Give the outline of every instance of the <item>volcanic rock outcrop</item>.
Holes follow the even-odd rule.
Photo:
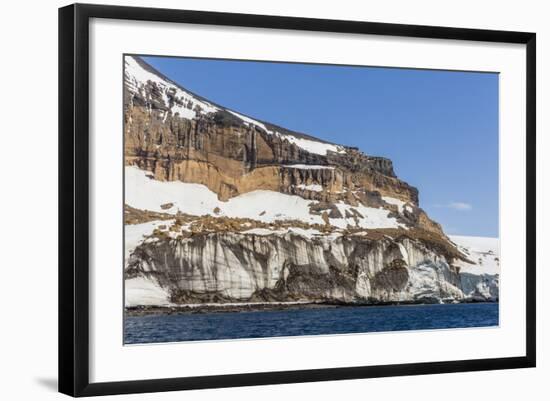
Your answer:
[[[246,116],[213,103],[187,90],[155,70],[138,57],[126,56],[125,61],[124,116],[124,144],[126,171],[126,288],[138,289],[127,298],[127,305],[226,302],[314,301],[375,303],[396,302],[430,302],[498,299],[498,274],[487,277],[470,272],[465,276],[460,267],[477,264],[444,234],[440,226],[420,208],[418,190],[396,177],[391,160],[365,154],[356,148],[330,143]]]

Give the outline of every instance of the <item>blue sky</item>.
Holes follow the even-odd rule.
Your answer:
[[[433,218],[441,223],[448,234],[498,236],[498,74],[419,70],[387,68],[357,67],[153,57],[144,57],[145,61],[182,86],[212,101],[250,116],[336,143],[359,147],[364,153],[390,158],[399,177],[420,190],[420,206]]]

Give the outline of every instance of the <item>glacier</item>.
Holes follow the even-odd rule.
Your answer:
[[[387,303],[427,303],[489,301],[498,301],[499,274],[494,271],[488,272],[481,266],[474,264],[463,270],[459,267],[466,262],[456,260],[452,263],[421,242],[406,238],[367,240],[360,235],[319,235],[314,231],[290,229],[275,232],[267,229],[253,229],[240,233],[232,232],[203,234],[184,239],[167,238],[143,241],[132,251],[126,267],[127,306],[151,305],[151,296],[144,292],[145,287],[157,290],[159,306],[213,302],[221,303],[246,302],[316,302],[374,304]],[[462,248],[471,252],[484,251],[470,242]],[[484,239],[496,244],[498,239]]]

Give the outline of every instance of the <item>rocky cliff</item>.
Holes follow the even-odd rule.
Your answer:
[[[129,305],[162,303],[177,304],[211,302],[259,301],[404,302],[428,302],[472,300],[496,300],[498,296],[498,274],[487,277],[460,270],[476,263],[443,233],[441,226],[429,218],[419,205],[418,190],[396,177],[391,160],[365,154],[356,148],[330,143],[243,115],[213,103],[181,87],[136,57],[125,58],[124,123],[126,226],[126,267],[127,289],[131,287]]]

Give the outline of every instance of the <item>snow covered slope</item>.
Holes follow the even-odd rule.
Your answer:
[[[256,190],[232,198],[225,202],[219,200],[216,194],[203,185],[176,181],[167,182],[155,180],[149,177],[150,173],[139,169],[134,166],[126,166],[125,171],[125,203],[136,209],[175,214],[179,212],[197,216],[210,215],[220,217],[247,218],[264,222],[268,222],[288,220],[298,220],[308,224],[326,224],[321,215],[312,213],[309,205],[320,203],[297,196],[285,194],[276,191]],[[339,202],[335,205],[340,211],[342,218],[329,218],[330,225],[340,228],[345,228],[349,225],[353,227],[366,228],[407,228],[393,217],[389,217],[390,211],[380,208],[367,207],[362,205],[352,206],[343,202]],[[171,205],[170,209],[162,206],[164,205]]]
[[[143,88],[149,83],[156,84],[161,93],[164,104],[174,114],[178,113],[183,118],[191,119],[196,117],[197,113],[207,114],[220,110],[210,103],[197,98],[190,93],[181,89],[178,85],[148,70],[132,56],[125,56],[125,77],[126,87],[132,92],[141,92],[142,95],[147,96],[151,101],[151,98]]]
[[[450,236],[450,238],[464,254],[469,259],[475,263],[474,265],[463,262],[460,263],[461,271],[474,274],[489,274],[491,275],[500,274],[500,261],[499,242],[498,238],[466,236]]]
[[[459,261],[461,285],[464,295],[467,299],[481,301],[491,300],[495,301],[499,299],[500,276],[500,261],[499,242],[498,238],[459,236],[450,236],[451,240],[458,245],[459,250],[461,250],[467,258],[474,262],[474,265]]]
[[[274,129],[269,129],[264,123],[231,110],[217,106],[194,95],[177,84],[159,75],[152,72],[146,67],[142,61],[133,56],[125,56],[125,76],[126,86],[132,93],[139,92],[151,102],[153,101],[150,94],[143,90],[148,83],[154,83],[160,91],[164,105],[174,116],[177,112],[180,117],[188,119],[193,119],[199,114],[204,114],[213,113],[223,110],[231,114],[241,120],[242,124],[249,126],[253,125],[270,135],[275,135],[283,138],[301,148],[313,154],[326,155],[329,151],[337,153],[345,153],[345,147],[315,140],[311,138],[300,137],[286,133],[281,133]]]
[[[174,223],[174,220],[157,220],[139,224],[129,224],[125,225],[125,229],[124,233],[125,239],[125,266],[127,265],[127,261],[129,256],[135,249],[138,246],[148,237],[152,234],[154,230],[160,226],[165,225],[170,225]]]

